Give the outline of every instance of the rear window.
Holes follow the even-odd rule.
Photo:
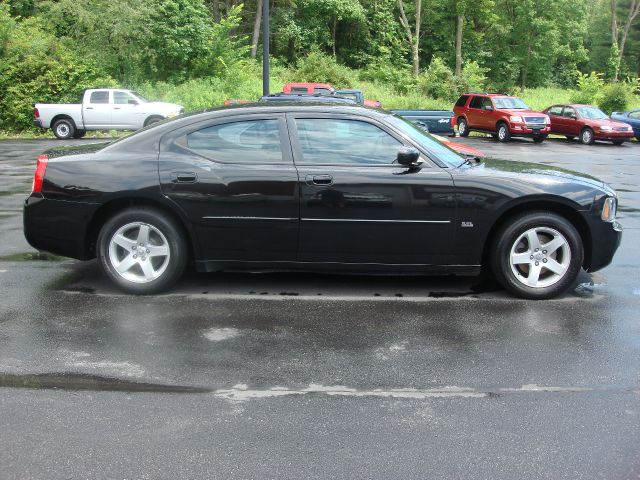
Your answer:
[[[478,96],[474,96],[471,101],[469,105],[470,108],[482,109],[482,101],[483,97]]]
[[[455,106],[460,107],[466,106],[465,105],[466,103],[469,97],[470,96],[464,95],[462,96],[461,96],[455,104]]]
[[[90,103],[95,104],[108,104],[109,102],[109,92],[107,91],[95,91],[91,93],[90,99]]]
[[[331,90],[326,88],[320,87],[314,87],[314,90],[313,90],[315,94],[325,95],[329,95],[333,92]]]
[[[292,92],[290,93],[308,93],[308,89],[307,87],[299,86],[292,86],[290,91]]]

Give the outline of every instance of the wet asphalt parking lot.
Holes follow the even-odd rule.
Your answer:
[[[503,146],[489,138],[456,139],[497,157],[551,164],[597,176],[615,187],[620,197],[619,219],[625,228],[622,244],[611,266],[593,275],[582,273],[577,289],[556,300],[536,302],[510,298],[495,285],[472,278],[394,278],[289,274],[188,274],[170,294],[145,297],[123,296],[105,281],[95,261],[85,263],[37,254],[21,236],[21,205],[30,188],[36,155],[61,141],[0,141],[0,478],[168,478],[595,479],[640,479],[640,144],[584,146],[562,140],[550,140],[540,145],[520,139]]]

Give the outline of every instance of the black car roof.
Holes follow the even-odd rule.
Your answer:
[[[295,112],[348,114],[372,118],[380,118],[394,114],[382,109],[362,106],[355,103],[350,104],[330,102],[292,101],[279,101],[275,102],[259,102],[229,105],[203,110],[186,113],[172,119],[155,123],[138,131],[131,135],[115,141],[104,148],[119,148],[126,145],[131,146],[138,143],[143,144],[155,143],[164,134],[171,131],[191,124],[210,119],[219,118],[241,114],[249,115],[259,113],[280,113]]]

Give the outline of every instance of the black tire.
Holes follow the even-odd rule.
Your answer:
[[[575,136],[571,135],[565,135],[565,138],[570,141],[574,140]]]
[[[510,141],[511,137],[511,136],[508,125],[507,124],[503,122],[498,122],[497,127],[496,134],[498,141],[505,143]]]
[[[86,134],[86,130],[83,130],[77,129],[73,136],[73,138],[78,139],[83,138]]]
[[[164,118],[160,116],[150,116],[150,117],[146,119],[144,123],[144,127],[148,126],[154,123],[164,120]]]
[[[623,145],[624,141],[625,140],[615,140],[611,142],[613,143],[613,144],[617,146]]]
[[[558,296],[574,285],[583,261],[584,251],[582,240],[576,228],[562,216],[546,211],[531,211],[512,218],[499,230],[494,241],[491,259],[491,267],[497,279],[507,291],[516,296],[528,299],[546,299]],[[541,239],[538,252],[528,244],[525,233],[532,229],[542,230],[540,236],[536,233],[536,238]],[[560,235],[554,237],[563,241],[563,246],[548,254],[544,247],[550,243],[540,237],[548,235],[548,239],[554,238],[553,232]],[[552,264],[552,260],[564,267],[562,274],[556,274],[545,267]],[[519,265],[512,265],[512,252],[516,255],[526,255]],[[539,266],[540,277],[532,276],[534,266]],[[539,285],[530,285],[530,280]]]
[[[594,143],[595,139],[594,133],[592,129],[587,127],[582,130],[580,134],[580,140],[582,144],[586,145],[590,145]]]
[[[155,209],[146,207],[134,207],[118,213],[105,222],[99,233],[97,241],[97,257],[103,271],[123,291],[134,294],[151,294],[166,290],[176,282],[182,274],[186,266],[188,254],[187,244],[183,231],[169,216]],[[138,241],[141,237],[127,236],[128,228],[142,230],[145,225],[149,231],[145,245],[140,247]],[[119,231],[124,242],[132,242],[131,252],[123,246],[114,244],[111,251],[112,240]],[[120,265],[125,266],[125,259],[132,266],[121,274],[117,270],[113,260],[120,261]],[[152,248],[168,249],[168,255],[150,256]],[[152,271],[159,274],[156,278],[146,276],[143,264],[148,268],[151,264]]]
[[[55,121],[51,127],[55,136],[59,139],[65,140],[73,138],[76,131],[76,129],[73,121],[69,119],[64,118]]]
[[[460,117],[457,124],[458,126],[458,133],[460,137],[467,137],[469,134],[468,122],[467,121],[464,117]]]
[[[536,135],[533,137],[533,141],[536,143],[541,143],[548,137],[545,135]]]

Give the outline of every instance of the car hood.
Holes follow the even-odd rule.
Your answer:
[[[546,114],[542,112],[532,110],[514,109],[498,109],[501,111],[507,113],[511,115],[529,115],[544,116],[548,114]]]
[[[479,174],[495,177],[509,178],[527,183],[546,185],[553,183],[578,183],[604,190],[613,192],[614,191],[598,178],[585,174],[557,167],[539,164],[505,160],[492,158],[486,158],[481,161],[483,162],[472,168]]]
[[[627,127],[628,124],[619,121],[608,119],[583,119],[585,123],[591,126],[611,126],[612,128],[621,127]]]

